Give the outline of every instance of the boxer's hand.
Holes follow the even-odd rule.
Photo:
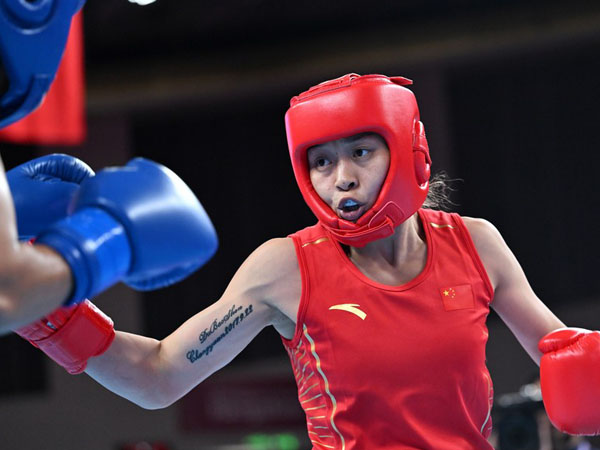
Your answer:
[[[212,257],[217,247],[217,238],[214,228],[202,206],[192,192],[178,176],[166,167],[148,160],[136,158],[123,167],[108,168],[101,171],[95,176],[84,180],[71,205],[74,214],[54,224],[40,234],[36,242],[47,245],[57,250],[69,264],[73,273],[75,289],[68,303],[76,302],[87,297],[91,297],[120,280],[137,289],[144,290],[160,288],[181,280],[197,269]]]
[[[111,344],[115,336],[113,321],[87,299],[79,304],[59,308],[47,316],[31,324],[16,330],[15,333],[21,336],[40,349],[56,362],[72,374],[77,374],[84,371],[90,357],[102,354]]]
[[[52,154],[29,161],[8,171],[6,175],[12,196],[16,214],[18,231],[20,240],[28,240],[38,235],[40,231],[57,221],[67,216],[67,208],[76,191],[83,180],[94,175],[92,169],[79,159],[64,154]]]
[[[566,433],[578,435],[594,435],[600,433],[600,332],[574,328],[563,328],[550,333],[540,340],[538,347],[543,354],[540,366],[540,375],[543,400],[549,418],[556,428]]]

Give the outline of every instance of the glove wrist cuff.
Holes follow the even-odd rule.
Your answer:
[[[48,245],[58,251],[70,266],[73,276],[74,286],[73,291],[64,306],[79,302],[85,298],[91,297],[117,282],[129,269],[131,262],[131,253],[129,240],[122,225],[106,212],[97,208],[84,208],[73,215],[65,218],[55,224],[39,236],[36,243]]]
[[[31,342],[71,374],[78,374],[84,371],[90,357],[100,355],[106,351],[114,339],[115,334],[113,321],[87,299],[77,306],[76,311],[66,323],[48,338]]]

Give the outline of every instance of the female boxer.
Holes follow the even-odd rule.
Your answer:
[[[405,87],[411,81],[398,77],[350,74],[314,87],[292,99],[286,118],[289,149],[296,178],[304,198],[318,219],[317,224],[286,237],[269,240],[254,251],[240,267],[219,300],[187,321],[162,341],[120,332],[102,356],[75,354],[81,368],[105,387],[145,408],[154,409],[170,405],[231,360],[266,326],[275,326],[288,352],[297,382],[299,400],[306,413],[308,433],[315,449],[490,449],[487,439],[491,429],[492,383],[485,365],[486,321],[490,306],[500,315],[536,363],[543,357],[537,345],[542,337],[564,326],[534,294],[519,264],[496,229],[487,221],[421,208],[427,196],[430,167],[429,151],[413,94]],[[599,347],[595,333],[565,329],[550,335],[540,344],[551,360],[545,378],[560,379],[564,389],[549,383],[548,398],[555,397],[569,423],[555,422],[572,432],[588,432],[600,423],[593,401],[578,398],[574,391],[593,390],[570,382],[570,374],[592,364],[588,349],[572,348],[583,341]],[[580,416],[573,415],[563,397],[573,400]],[[552,372],[570,358],[559,377]],[[569,358],[554,357],[567,347]],[[62,339],[60,344],[72,351],[74,345]]]

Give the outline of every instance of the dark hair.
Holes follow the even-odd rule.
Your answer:
[[[448,211],[458,205],[451,200],[450,196],[456,189],[452,186],[452,182],[463,181],[459,179],[451,179],[446,172],[441,171],[434,174],[429,181],[429,190],[426,198],[422,206],[423,208],[432,209],[438,209]]]

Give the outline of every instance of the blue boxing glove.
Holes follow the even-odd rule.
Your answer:
[[[37,158],[13,168],[6,173],[7,180],[11,191],[16,214],[18,231],[20,240],[28,240],[38,235],[40,231],[57,221],[67,216],[67,208],[82,181],[94,175],[93,170],[82,161],[72,156],[61,154],[53,154]]]
[[[66,304],[74,303],[93,296],[119,281],[123,281],[135,289],[146,290],[156,289],[178,282],[196,270],[212,257],[218,246],[215,229],[203,208],[189,187],[171,170],[161,165],[142,158],[135,158],[123,167],[106,168],[82,183],[70,207],[73,214],[47,228],[38,236],[36,243],[48,245],[58,251],[70,265],[74,279],[74,290]]]

